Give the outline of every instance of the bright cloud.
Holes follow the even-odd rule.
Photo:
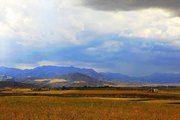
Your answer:
[[[180,34],[180,27],[179,17],[171,17],[171,14],[169,12],[159,9],[151,9],[143,10],[128,12],[104,12],[92,10],[79,5],[80,1],[74,2],[71,0],[67,1],[63,0],[59,1],[58,0],[46,1],[42,0],[34,1],[26,1],[19,0],[15,2],[11,0],[6,2],[0,1],[3,3],[3,7],[1,13],[0,25],[2,26],[0,29],[0,37],[11,37],[9,38],[16,39],[17,44],[27,47],[28,46],[37,48],[46,47],[50,45],[56,46],[57,44],[62,47],[72,45],[78,45],[86,43],[86,39],[79,36],[86,31],[91,31],[96,32],[99,34],[107,34],[111,33],[114,34],[118,34],[122,37],[134,37],[153,38],[166,40],[175,39],[179,38]],[[1,38],[1,42],[3,39]]]
[[[33,2],[34,1],[27,1],[19,0],[15,2],[12,0],[6,2],[2,1],[0,2],[4,4],[4,8],[2,12],[1,11],[1,16],[0,23],[3,27],[0,28],[1,33],[0,37],[4,36],[5,37],[12,37],[12,39],[16,38],[16,42],[20,45],[28,47],[30,46],[37,47],[47,47],[47,45],[54,45],[59,44],[62,46],[72,44],[79,44],[79,42],[77,36],[79,32],[83,31],[83,26],[80,21],[74,18],[72,11],[75,9],[70,2],[53,0],[51,1],[38,0]]]

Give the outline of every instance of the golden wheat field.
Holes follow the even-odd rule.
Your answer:
[[[171,99],[141,98],[135,97],[137,98],[125,98],[104,96],[100,97],[101,96],[93,97],[89,96],[85,97],[79,96],[52,96],[34,96],[30,95],[30,96],[23,95],[17,96],[12,96],[14,95],[9,96],[3,95],[5,96],[0,96],[0,120],[180,120],[180,115],[179,113],[180,109],[180,99]],[[94,93],[95,91],[56,91],[52,91],[56,93],[58,92],[68,94],[72,93],[75,94],[87,94]],[[104,94],[107,92],[107,94],[112,94],[113,91],[107,91],[105,89],[104,93],[100,93],[100,91],[96,91],[96,95],[97,94]],[[114,91],[117,94],[119,94],[124,91]],[[23,91],[30,92],[25,90],[14,90],[21,92]],[[138,94],[134,90],[132,93]]]

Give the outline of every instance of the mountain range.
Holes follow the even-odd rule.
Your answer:
[[[100,72],[96,72],[95,70],[91,69],[73,67],[73,66],[68,67],[52,66],[40,66],[33,69],[27,69],[23,70],[15,68],[0,67],[0,80],[3,81],[13,81],[26,83],[46,85],[52,86],[54,87],[67,85],[65,86],[95,86],[110,85],[126,83],[129,84],[135,83],[142,84],[180,84],[180,74],[170,73],[157,73],[146,76],[140,77],[136,77],[125,75],[120,73]]]

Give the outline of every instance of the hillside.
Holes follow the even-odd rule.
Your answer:
[[[92,69],[80,68],[70,66],[70,67],[50,66],[42,66],[32,69],[27,69],[23,70],[14,68],[0,67],[0,80],[11,80],[20,81],[26,82],[31,81],[35,79],[54,79],[60,77],[64,77],[69,79],[73,76],[70,74],[79,73],[85,75],[91,78],[91,81],[94,81],[94,85],[99,85],[99,82],[96,83],[95,79],[100,81],[107,82],[107,81],[112,82],[116,84],[126,83],[127,84],[135,84],[133,83],[142,84],[179,84],[180,82],[180,74],[168,73],[156,73],[154,74],[141,77],[135,77],[118,73],[111,73],[109,72],[105,73],[101,72],[99,73]],[[79,81],[82,76],[80,76],[76,75]],[[84,85],[83,83],[80,84]],[[58,85],[60,84],[59,82]]]
[[[33,69],[26,69],[24,70],[12,68],[2,67],[0,67],[0,75],[3,75],[10,76],[17,80],[20,79],[29,77],[42,78],[54,78],[54,77],[66,74],[73,73],[79,73],[88,74],[86,75],[94,74],[92,75],[98,74],[97,72],[92,69],[78,68],[70,66],[71,67],[67,67],[51,66],[39,66],[41,67],[37,67]]]
[[[67,74],[59,76],[55,78],[43,79],[38,79],[30,80],[27,82],[34,84],[36,84],[42,86],[60,87],[64,86],[77,87],[81,87],[88,86],[95,87],[107,85],[113,85],[112,83],[104,81],[101,81],[94,78],[92,78],[84,74],[80,73],[69,73],[71,74]]]
[[[13,81],[0,81],[0,88],[29,88],[38,87],[36,85],[24,83]]]

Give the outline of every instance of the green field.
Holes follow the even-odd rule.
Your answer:
[[[38,92],[37,91],[35,95],[34,92],[27,89],[15,89],[17,90],[5,91],[1,91],[0,102],[0,120],[180,120],[180,113],[179,115],[180,108],[180,104],[179,93],[176,94],[172,93],[173,96],[177,96],[177,98],[166,99],[158,97],[146,98],[131,96],[133,97],[118,97],[115,95],[124,93],[124,95],[129,94],[129,92],[138,96],[137,94],[146,94],[146,92],[140,91],[125,91],[109,90],[111,91],[105,90],[92,90],[94,91],[88,90],[83,91],[79,90],[59,91],[46,91]],[[153,94],[161,96],[161,94],[164,95],[164,93],[148,93]],[[57,96],[58,94],[63,95],[68,94],[68,96]],[[10,95],[6,96],[7,93],[14,93]],[[108,95],[113,93],[114,97]],[[104,96],[94,96],[100,94]],[[81,96],[73,96],[74,94],[79,95]],[[26,93],[26,96],[21,94]],[[165,93],[170,96],[170,93]],[[88,95],[84,97],[81,95]],[[42,96],[46,93],[46,96]],[[87,96],[92,94],[93,96]]]

